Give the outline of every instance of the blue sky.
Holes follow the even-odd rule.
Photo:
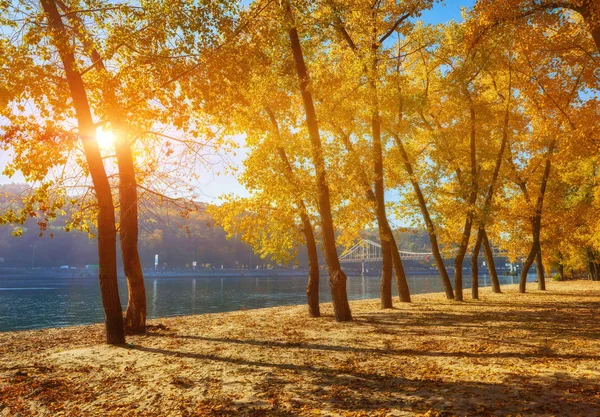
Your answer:
[[[201,173],[201,177],[206,179],[198,181],[198,187],[202,190],[203,200],[210,202],[217,202],[219,196],[228,193],[234,193],[240,195],[245,195],[247,194],[234,176],[225,174],[216,176],[214,172],[208,172]],[[462,7],[471,8],[474,4],[476,0],[447,0],[443,3],[437,2],[432,9],[423,12],[421,19],[427,23],[432,24],[436,24],[445,23],[451,20],[462,21],[461,10]],[[10,179],[0,174],[0,184],[14,182],[23,182],[23,179],[19,174]],[[0,173],[10,158],[7,152],[0,150]],[[233,163],[241,166],[245,153],[242,149],[232,161]],[[397,194],[392,191],[388,197],[393,200],[397,199]]]

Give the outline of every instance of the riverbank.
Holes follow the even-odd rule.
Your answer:
[[[98,325],[31,331],[0,333],[0,415],[132,416],[327,415],[355,416],[420,415],[436,416],[473,415],[600,415],[600,285],[596,281],[548,282],[548,292],[535,291],[535,284],[529,284],[527,295],[518,294],[515,286],[504,286],[505,294],[493,294],[482,288],[481,301],[447,302],[441,294],[415,295],[413,305],[396,304],[397,309],[380,311],[378,300],[351,301],[355,320],[350,323],[335,323],[330,305],[322,305],[323,318],[307,319],[304,306],[283,307],[151,320],[152,326],[147,335],[128,338],[129,348],[102,345],[102,326]]]

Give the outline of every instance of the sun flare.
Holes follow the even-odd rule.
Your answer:
[[[114,140],[114,135],[112,131],[108,130],[104,130],[102,126],[99,126],[96,130],[96,139],[100,148],[105,149],[112,148]]]

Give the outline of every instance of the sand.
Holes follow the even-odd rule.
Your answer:
[[[413,304],[396,303],[393,310],[379,310],[379,300],[351,301],[354,322],[335,323],[330,305],[322,304],[323,318],[308,319],[305,306],[282,307],[151,320],[148,334],[127,339],[131,345],[120,347],[104,345],[101,325],[0,333],[0,417],[9,416],[320,416],[460,416],[471,415],[600,416],[600,281],[548,282],[548,291],[540,292],[531,283],[526,294],[519,294],[515,285],[503,288],[504,294],[491,294],[489,289],[481,289],[481,300],[458,303],[444,300],[443,294],[415,295]]]

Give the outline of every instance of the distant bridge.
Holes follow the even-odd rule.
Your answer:
[[[361,241],[343,253],[340,257],[340,263],[360,263],[376,261],[382,261],[382,252],[381,245],[371,240],[366,239]],[[399,251],[400,257],[403,259],[427,259],[434,255],[430,252],[417,252]]]

